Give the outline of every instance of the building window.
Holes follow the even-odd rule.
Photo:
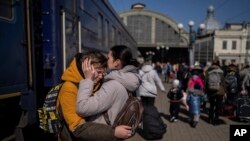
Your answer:
[[[13,18],[13,0],[0,0],[0,18],[7,20],[12,20]]]
[[[236,41],[232,41],[232,50],[236,50],[237,44],[236,45],[237,42]]]
[[[227,48],[227,41],[223,41],[223,48],[222,49],[226,50]]]

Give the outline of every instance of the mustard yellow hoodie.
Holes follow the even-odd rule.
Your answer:
[[[69,67],[66,69],[61,78],[64,82],[65,81],[60,91],[58,98],[58,103],[56,104],[60,104],[62,110],[63,116],[69,128],[72,132],[76,129],[77,126],[85,123],[86,121],[85,119],[79,116],[76,112],[76,106],[77,96],[78,86],[77,86],[80,81],[84,79],[81,75],[77,68],[76,61],[76,59],[74,58]],[[97,89],[96,87],[95,90]]]

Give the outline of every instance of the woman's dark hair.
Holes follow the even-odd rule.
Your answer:
[[[110,50],[112,53],[112,55],[115,61],[117,59],[121,60],[122,67],[126,66],[127,65],[132,65],[137,66],[140,64],[135,60],[137,59],[134,59],[131,51],[130,48],[126,47],[128,46],[122,45],[115,45],[117,46],[113,46]]]
[[[91,64],[100,63],[102,67],[106,67],[107,65],[107,59],[101,52],[95,51],[88,51],[90,52],[82,53],[77,53],[75,56],[76,60],[76,64],[77,68],[83,78],[84,76],[84,74],[82,68],[82,62],[87,58],[91,59]]]

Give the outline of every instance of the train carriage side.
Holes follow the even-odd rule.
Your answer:
[[[0,138],[1,140],[6,137],[12,134],[15,127],[18,123],[21,113],[21,107],[27,111],[31,110],[33,108],[27,107],[27,105],[35,107],[35,96],[32,90],[34,87],[34,81],[32,55],[32,48],[31,31],[31,25],[30,27],[31,19],[27,17],[29,17],[30,11],[25,7],[29,7],[29,2],[23,0],[19,1],[13,0],[1,0],[0,3],[0,63],[0,104],[1,102],[0,109],[1,113],[0,118]],[[23,95],[22,99],[24,100],[23,103],[19,103],[22,94]],[[28,96],[30,99],[26,100]]]
[[[125,26],[120,19],[120,18],[116,12],[115,12],[110,4],[107,0],[84,0],[86,1],[81,1],[79,5],[78,14],[80,15],[79,20],[81,24],[81,46],[83,50],[91,48],[92,49],[96,49],[105,52],[107,52],[111,46],[119,44],[123,44],[129,46],[133,51],[134,52],[137,52],[137,45],[135,40],[134,39],[127,30]],[[136,58],[137,54],[135,53],[134,55]]]
[[[0,100],[1,102],[0,109],[2,113],[0,116],[0,139],[7,138],[15,138],[14,131],[23,112],[24,117],[28,115],[28,123],[30,126],[23,128],[24,137],[33,140],[37,140],[36,136],[40,136],[41,132],[37,124],[36,109],[42,106],[43,100],[49,89],[60,81],[60,77],[74,56],[78,52],[85,52],[89,50],[98,50],[106,54],[111,46],[119,44],[130,46],[134,53],[134,57],[137,57],[137,51],[136,42],[126,29],[119,17],[107,0],[16,0],[0,0],[0,56],[1,60],[0,67]],[[40,140],[46,140],[46,137],[41,137]]]
[[[124,44],[129,46],[135,52],[134,56],[137,56],[136,52],[137,52],[136,42],[131,35],[130,35],[118,16],[111,6],[107,0],[73,0],[69,1],[47,0],[42,0],[42,14],[43,56],[45,73],[44,78],[44,85],[50,87],[58,83],[59,78],[63,70],[67,67],[74,56],[78,52],[84,52],[88,50],[98,50],[104,53],[107,53],[110,47],[117,44]],[[53,10],[50,12],[51,8]]]

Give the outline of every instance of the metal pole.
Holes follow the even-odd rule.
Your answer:
[[[209,37],[207,41],[206,50],[206,62],[208,62],[208,48],[209,46],[210,34]]]
[[[62,9],[62,14],[61,19],[62,25],[61,29],[62,27],[62,41],[63,55],[63,71],[67,70],[66,69],[66,40],[65,25],[65,13]]]
[[[189,61],[190,65],[193,65],[192,58],[192,26],[189,26],[189,59],[190,63]]]
[[[200,64],[200,40],[199,42],[199,47],[198,45],[199,49],[198,48],[199,51],[198,56],[198,60]]]
[[[81,47],[81,22],[79,19],[78,24],[78,50],[80,54],[82,52]]]

